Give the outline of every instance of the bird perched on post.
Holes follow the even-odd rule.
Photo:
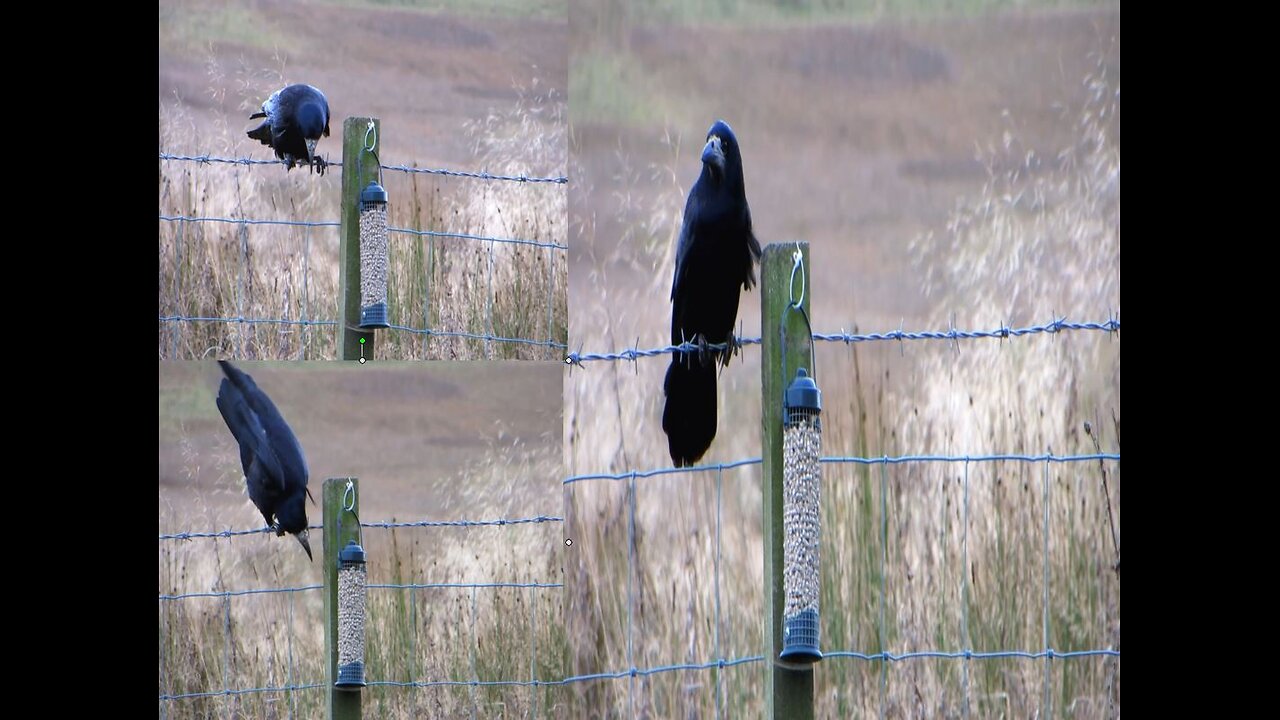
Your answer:
[[[320,136],[330,136],[329,122],[330,114],[327,100],[321,90],[306,84],[291,84],[275,92],[263,103],[261,111],[251,115],[250,119],[265,118],[259,126],[247,132],[248,137],[255,139],[275,150],[276,157],[284,161],[289,170],[304,158],[314,171],[323,174],[328,163],[314,153]]]
[[[732,349],[709,349],[706,345],[731,343],[741,289],[749,289],[755,284],[754,267],[762,252],[754,233],[745,191],[740,149],[734,132],[725,121],[716,121],[710,129],[701,155],[702,169],[688,196],[678,243],[672,293],[671,344],[696,343],[700,348],[697,353],[674,352],[664,383],[666,400],[662,426],[668,437],[670,455],[677,468],[694,464],[707,451],[717,431],[717,398],[716,375],[719,364],[727,365]]]
[[[269,397],[259,389],[252,377],[225,361],[218,361],[226,377],[221,381],[216,402],[221,415],[238,444],[249,497],[272,529],[280,536],[287,532],[295,535],[311,559],[305,505],[305,499],[311,495],[307,486],[309,472],[299,442]]]

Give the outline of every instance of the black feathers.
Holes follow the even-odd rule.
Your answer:
[[[754,235],[744,186],[742,160],[736,137],[728,124],[718,120],[709,130],[702,154],[702,172],[689,192],[679,239],[672,293],[671,343],[721,344],[730,340],[738,309],[740,289],[748,289],[755,284],[754,267],[762,251]],[[698,353],[674,353],[664,384],[666,399],[662,426],[668,437],[670,455],[677,468],[694,464],[706,452],[715,436],[717,424],[716,367],[729,361],[729,350],[708,350]]]
[[[287,532],[295,535],[310,557],[305,501],[308,496],[308,469],[299,442],[269,397],[259,389],[252,378],[226,361],[219,361],[226,377],[222,380],[217,397],[217,407],[238,444],[249,497],[268,523],[280,536]]]
[[[273,93],[263,105],[261,111],[250,116],[251,119],[265,118],[259,126],[247,132],[247,136],[275,149],[276,157],[283,160],[290,171],[297,162],[305,162],[322,175],[327,164],[315,153],[316,145],[320,137],[330,135],[329,123],[330,115],[328,103],[323,93],[315,87],[304,84],[292,84]]]

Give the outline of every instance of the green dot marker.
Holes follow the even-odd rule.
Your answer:
[[[362,337],[363,338],[359,338],[359,343],[363,345],[366,341],[366,339]]]

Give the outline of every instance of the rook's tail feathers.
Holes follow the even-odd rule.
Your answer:
[[[662,424],[668,439],[670,455],[676,467],[692,466],[705,454],[715,436],[717,427],[717,372],[719,363],[713,361],[702,364],[698,357],[678,353],[673,357],[667,372],[664,387],[666,398]]]
[[[264,120],[259,126],[247,132],[247,137],[260,141],[263,145],[272,146],[272,132],[269,120]]]

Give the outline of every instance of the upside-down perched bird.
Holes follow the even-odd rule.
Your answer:
[[[328,103],[323,93],[315,87],[305,84],[293,84],[276,91],[263,103],[261,111],[250,116],[251,119],[265,118],[259,126],[247,132],[248,137],[255,139],[275,150],[276,157],[284,161],[289,171],[298,162],[305,160],[312,170],[323,173],[327,163],[314,153],[320,136],[330,136],[329,122],[330,116]]]
[[[311,559],[305,502],[310,495],[308,487],[308,468],[298,440],[268,396],[260,390],[252,378],[226,361],[218,361],[226,376],[221,382],[217,398],[217,407],[238,444],[249,496],[268,524],[280,536],[287,532],[295,535]]]
[[[718,121],[710,129],[701,155],[702,171],[689,193],[678,243],[672,294],[671,344],[696,343],[702,348],[696,353],[674,352],[664,383],[666,399],[662,425],[668,437],[670,455],[677,468],[692,465],[704,455],[716,435],[717,424],[717,397],[716,376],[719,365],[728,363],[732,351],[708,349],[705,345],[731,342],[741,289],[749,289],[755,284],[754,267],[762,252],[755,236],[745,192],[741,155],[736,136],[726,122]]]

